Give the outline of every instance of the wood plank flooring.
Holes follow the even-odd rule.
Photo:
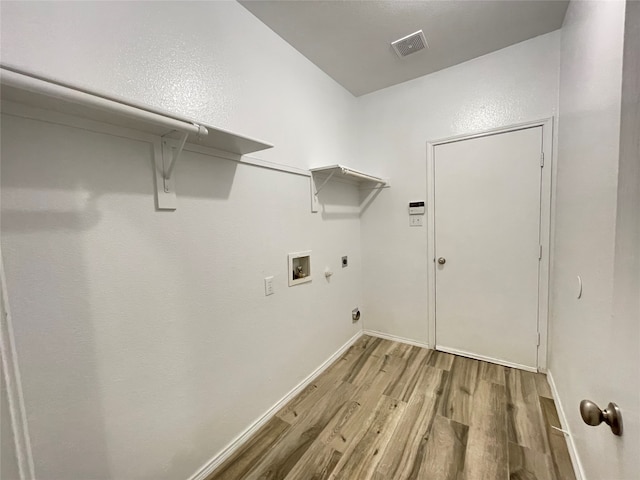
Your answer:
[[[310,385],[287,405],[211,475],[208,480],[419,480],[576,480],[563,435],[550,427],[559,425],[557,413],[545,376],[372,337],[364,336]]]

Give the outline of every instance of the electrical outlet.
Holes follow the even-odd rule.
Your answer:
[[[269,276],[271,277],[265,277],[264,280],[265,296],[268,296],[274,294],[273,283],[273,276]]]
[[[410,215],[410,224],[408,224],[412,227],[416,227],[423,226],[424,224],[424,216],[420,215]]]

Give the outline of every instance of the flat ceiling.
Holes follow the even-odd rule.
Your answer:
[[[534,37],[559,29],[562,25],[568,2],[563,0],[529,0],[489,1],[481,0],[417,1],[257,0],[240,0],[241,4],[286,41],[354,95],[359,96],[440,70]],[[396,56],[389,43],[422,28],[430,47],[402,58]]]

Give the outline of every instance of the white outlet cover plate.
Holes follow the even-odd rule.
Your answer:
[[[274,294],[273,285],[273,276],[269,276],[271,277],[265,277],[264,280],[265,296],[273,295]]]
[[[424,217],[421,215],[411,215],[410,217],[410,221],[409,225],[412,227],[419,227],[424,225]]]

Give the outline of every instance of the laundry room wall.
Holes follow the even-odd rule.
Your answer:
[[[351,310],[361,302],[361,268],[358,191],[352,186],[331,182],[321,193],[321,212],[311,214],[309,178],[187,152],[182,155],[175,170],[178,207],[175,212],[155,211],[151,144],[3,113],[2,120],[2,249],[37,479],[187,479],[361,330],[351,319]],[[357,100],[235,2],[2,2],[2,64],[158,107],[274,144],[276,148],[254,154],[255,158],[301,168],[349,162],[356,150],[351,132]],[[288,288],[287,253],[311,249],[313,282]],[[263,278],[274,275],[275,295],[265,297]],[[329,283],[322,273],[327,266],[335,272]],[[342,255],[349,255],[349,268],[339,267]]]
[[[635,479],[640,468],[640,356],[639,294],[640,254],[638,209],[640,184],[639,109],[640,89],[638,59],[640,44],[640,16],[637,2],[571,2],[562,29],[562,45],[554,269],[552,296],[549,367],[557,389],[559,403],[563,408],[583,479]],[[605,424],[595,429],[583,423],[578,409],[582,399],[590,399],[604,409],[609,402],[616,402],[623,411],[624,434],[616,438]],[[578,276],[582,285],[580,296]]]
[[[427,183],[427,142],[551,117],[557,114],[559,51],[560,32],[556,31],[509,47],[450,68],[364,96],[360,98],[361,149],[358,155],[367,161],[369,170],[391,179],[391,188],[383,190],[363,213],[361,230],[363,251],[364,328],[432,345],[433,339],[428,338],[427,227],[409,227],[408,204],[412,201],[426,201]]]

